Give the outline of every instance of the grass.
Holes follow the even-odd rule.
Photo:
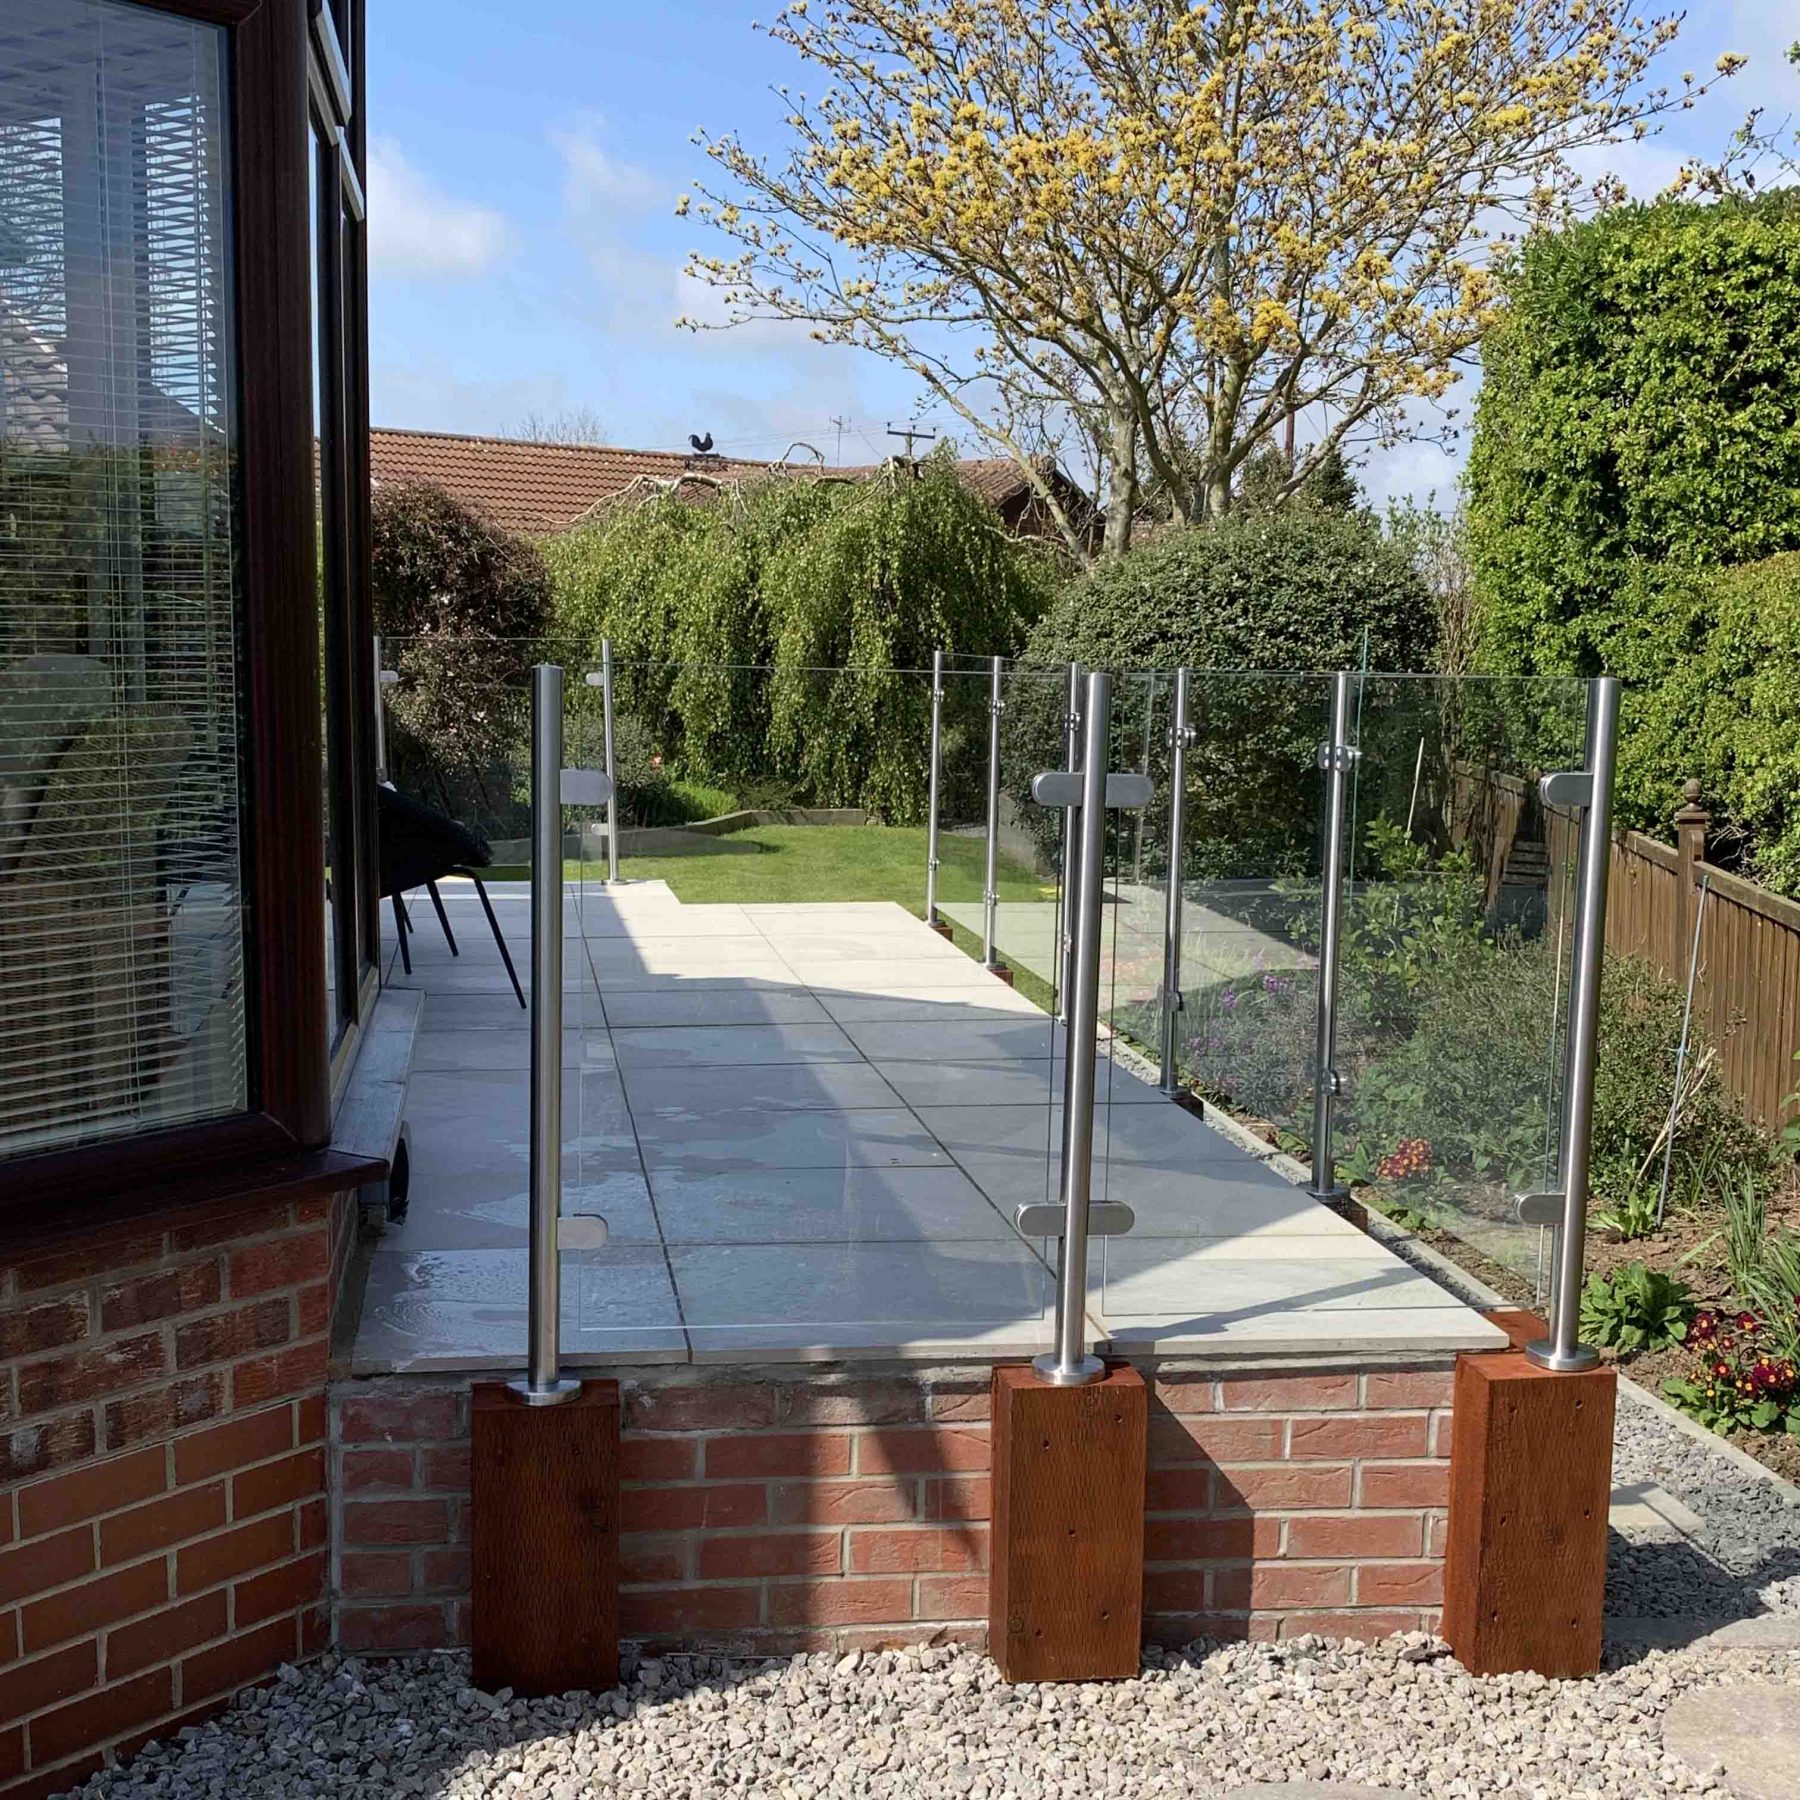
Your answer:
[[[620,864],[625,880],[664,880],[682,901],[691,903],[896,901],[923,916],[927,834],[923,827],[862,826],[759,826],[719,839],[718,853],[692,852],[671,856],[626,856]],[[940,836],[938,897],[948,903],[981,900],[985,852],[980,840]],[[997,887],[1003,900],[1039,901],[1052,893],[1023,862],[1001,855]]]

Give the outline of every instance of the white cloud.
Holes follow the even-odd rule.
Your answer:
[[[481,275],[514,252],[517,236],[510,222],[496,210],[458,202],[438,189],[408,161],[392,140],[375,139],[368,148],[368,195],[371,269],[374,273],[417,277],[460,278]]]
[[[551,140],[564,159],[564,202],[572,218],[609,223],[622,214],[650,212],[665,206],[673,209],[676,193],[674,185],[650,171],[617,158],[602,146],[603,121],[587,115],[573,129],[551,132]]]

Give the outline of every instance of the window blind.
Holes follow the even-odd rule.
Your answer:
[[[237,624],[224,33],[217,27],[113,0],[8,0],[0,10],[0,1158],[235,1113],[247,1105],[240,855]]]

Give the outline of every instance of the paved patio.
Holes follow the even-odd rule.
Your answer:
[[[1026,1354],[1047,1344],[1055,1244],[1021,1241],[1011,1223],[1019,1202],[1055,1197],[1063,1057],[1053,1021],[896,904],[683,905],[663,883],[568,888],[565,898],[565,1211],[605,1214],[612,1243],[564,1257],[564,1345],[569,1362]],[[1088,1319],[1094,1344],[1246,1357],[1304,1352],[1438,1352],[1500,1341],[1483,1320],[1116,1062],[1103,1071],[1095,1191],[1136,1209],[1135,1232],[1094,1246]],[[414,896],[411,978],[390,951],[390,981],[426,992],[407,1105],[412,1147],[412,1210],[374,1251],[353,1365],[357,1373],[515,1365],[524,1356],[529,1036],[471,889],[451,882],[443,891],[462,955],[452,958],[425,896]],[[489,889],[522,977],[529,963],[527,890],[504,883]]]

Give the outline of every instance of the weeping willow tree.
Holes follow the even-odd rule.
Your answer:
[[[898,823],[922,818],[926,791],[931,659],[934,648],[962,657],[1015,653],[1050,597],[1058,571],[1042,550],[1010,539],[987,504],[963,486],[947,454],[917,466],[895,463],[868,481],[779,476],[701,504],[671,495],[608,514],[544,545],[554,584],[557,638],[597,658],[600,638],[613,640],[619,711],[648,727],[668,768],[684,776],[737,788],[782,787],[806,804],[862,807]]]

